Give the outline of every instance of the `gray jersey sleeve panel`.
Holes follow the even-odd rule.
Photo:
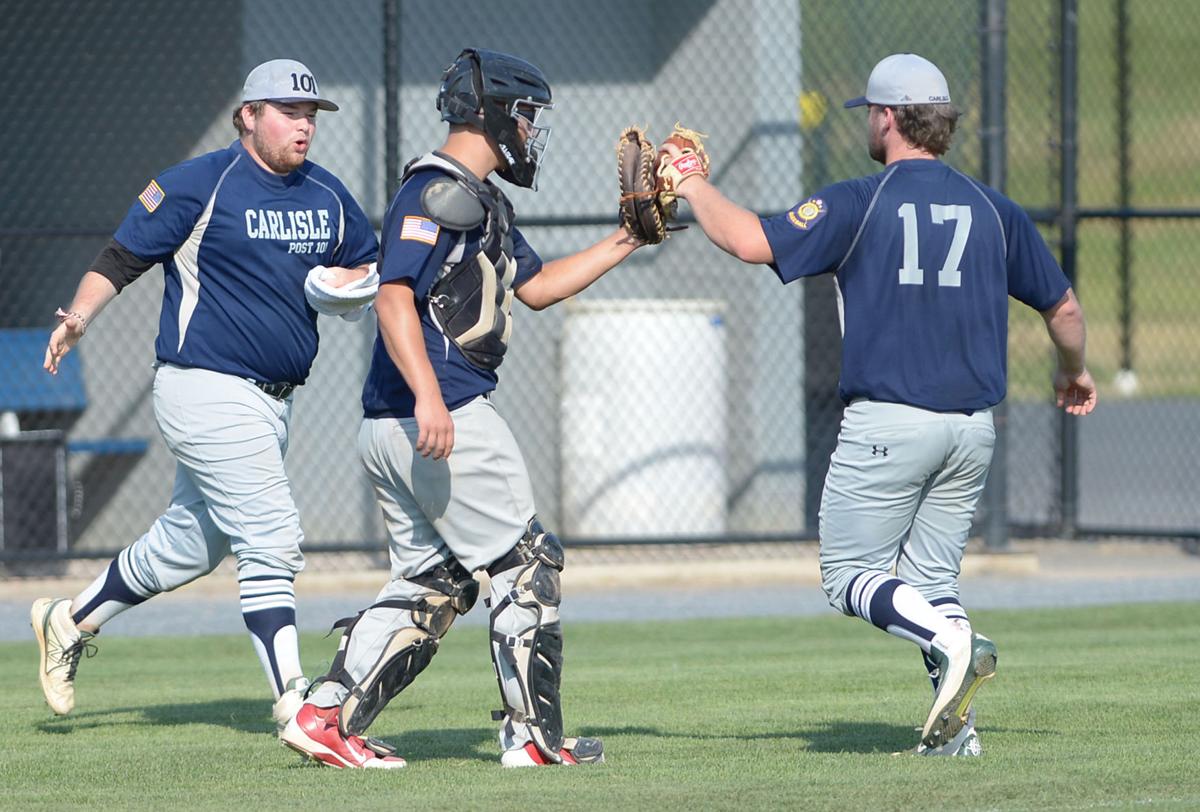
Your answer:
[[[201,289],[200,271],[198,261],[199,250],[212,215],[216,199],[226,178],[241,160],[240,154],[229,165],[220,176],[200,216],[197,220],[187,240],[178,248],[173,257],[179,274],[182,290],[177,318],[178,324],[178,350],[182,349],[193,313],[198,305]]]
[[[340,248],[344,239],[345,233],[345,208],[343,203],[337,192],[330,186],[315,178],[310,173],[307,178],[328,191],[332,196],[338,207],[338,238],[334,250],[335,255]]]
[[[833,273],[837,274],[842,269],[857,246],[876,203],[884,187],[894,174],[898,165],[893,165],[874,192],[869,204],[853,240],[845,255]]]
[[[1001,216],[991,199],[977,181],[969,176],[952,168],[953,172],[968,182],[979,193],[995,216],[1002,238],[1002,243],[1004,247],[1005,258],[1007,261],[1008,249],[1007,236]]]

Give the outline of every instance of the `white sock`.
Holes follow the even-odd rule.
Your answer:
[[[847,591],[846,604],[852,613],[891,634],[916,643],[927,653],[936,636],[961,634],[958,626],[935,608],[914,588],[888,573],[864,571],[854,577]]]
[[[275,699],[281,695],[289,681],[303,674],[299,661],[298,638],[296,629],[294,588],[291,580],[283,577],[259,577],[240,581],[240,589],[243,618],[261,662],[271,684]]]

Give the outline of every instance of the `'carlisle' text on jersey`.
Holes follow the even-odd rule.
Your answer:
[[[285,177],[270,173],[257,164],[238,141],[227,147],[169,168],[155,179],[154,197],[142,196],[133,204],[114,239],[142,260],[162,262],[166,278],[156,353],[159,360],[184,367],[203,368],[264,382],[304,383],[319,345],[315,312],[308,306],[303,289],[305,277],[313,265],[356,267],[375,259],[378,242],[364,213],[336,176],[308,161]]]
[[[1026,212],[1006,197],[937,160],[911,159],[894,162],[878,175],[833,184],[785,213],[761,221],[774,257],[773,268],[784,282],[832,271],[837,281],[843,338],[840,396],[847,403],[856,398],[905,404],[939,412],[970,412],[990,407],[1002,400],[1006,387],[1008,295],[1042,312],[1055,306],[1070,286]]]
[[[333,237],[330,225],[330,213],[328,209],[296,211],[282,211],[255,209],[247,209],[245,215],[247,236],[252,239],[272,239],[295,240],[316,239],[329,240]]]

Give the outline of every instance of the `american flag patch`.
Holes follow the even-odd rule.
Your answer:
[[[156,180],[151,180],[147,187],[138,197],[139,201],[143,204],[147,211],[153,213],[165,198],[165,193],[158,184]]]
[[[431,245],[435,245],[440,232],[440,225],[427,218],[416,216],[405,216],[402,225],[400,240],[415,240]]]

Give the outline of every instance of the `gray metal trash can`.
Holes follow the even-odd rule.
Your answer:
[[[62,431],[47,430],[20,432],[12,436],[0,437],[0,553],[65,553],[67,549],[67,484],[65,443]]]
[[[728,508],[727,447],[727,376],[723,303],[704,300],[614,300],[571,302],[563,331],[561,425],[563,531],[571,538],[713,537],[726,533]]]

